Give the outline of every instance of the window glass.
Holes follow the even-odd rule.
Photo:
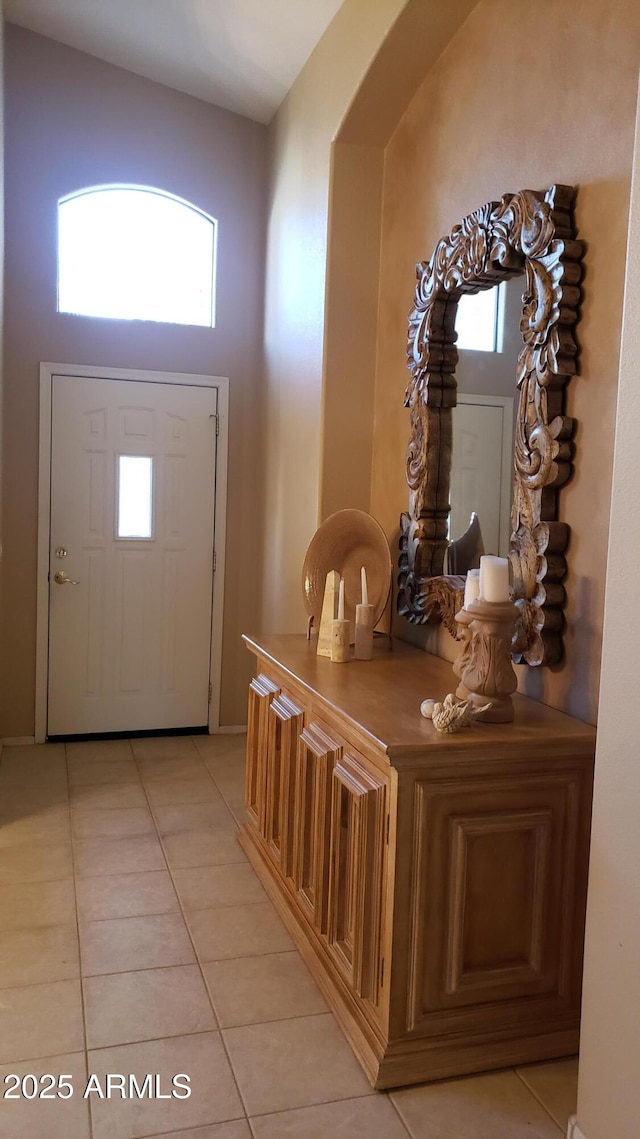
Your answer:
[[[117,538],[148,539],[152,537],[153,521],[153,458],[146,456],[118,455],[118,491]]]
[[[215,323],[215,286],[216,222],[188,203],[152,189],[113,186],[87,190],[58,202],[58,311],[88,316],[146,320],[213,327]]]

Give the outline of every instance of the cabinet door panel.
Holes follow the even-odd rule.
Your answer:
[[[560,774],[487,781],[462,785],[415,783],[412,926],[408,1028],[441,1032],[446,1019],[459,1026],[471,1023],[479,1008],[498,1025],[518,1017],[519,1002],[526,998],[531,1016],[574,1016],[579,1000],[572,961],[576,943],[576,857],[580,812],[579,780]]]
[[[380,950],[384,852],[386,825],[385,782],[373,776],[352,756],[348,755],[338,761],[333,769],[331,815],[328,938],[334,958],[359,996],[377,1001],[380,978]]]
[[[315,723],[304,728],[299,740],[296,769],[296,804],[294,830],[294,879],[299,899],[319,931],[325,934],[327,925],[328,850],[330,815],[330,791],[332,770],[341,753],[341,746]]]
[[[268,712],[270,704],[279,691],[278,685],[262,674],[252,680],[249,687],[248,711],[247,748],[245,786],[245,805],[251,821],[263,832],[265,811],[266,788],[265,784],[268,737]]]
[[[268,736],[266,758],[266,786],[264,832],[271,854],[280,865],[283,873],[290,877],[292,873],[293,853],[293,828],[295,807],[296,763],[298,741],[303,725],[303,711],[282,691],[272,702],[268,710]]]

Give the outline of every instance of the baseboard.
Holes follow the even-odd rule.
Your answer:
[[[583,1133],[578,1127],[575,1115],[570,1117],[568,1125],[567,1139],[586,1139]]]
[[[24,746],[36,744],[35,736],[31,736],[11,737],[7,737],[0,740],[0,746]],[[248,725],[244,725],[222,725],[214,729],[210,734],[246,734]]]

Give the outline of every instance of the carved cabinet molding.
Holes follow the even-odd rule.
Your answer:
[[[315,927],[325,934],[327,927],[327,907],[329,870],[328,861],[332,770],[341,752],[341,746],[316,723],[311,723],[300,733],[297,757],[297,784],[293,871],[295,886],[302,904],[307,910]]]
[[[275,860],[280,863],[283,873],[289,877],[293,874],[295,792],[296,784],[295,780],[298,740],[303,727],[303,711],[285,693],[281,692],[271,702],[268,712],[268,733],[265,769],[265,806],[263,835]]]
[[[334,765],[332,780],[328,942],[339,966],[358,995],[376,1001],[381,980],[380,938],[383,860],[385,825],[385,783],[382,778],[375,778],[351,755],[345,755]]]
[[[574,188],[555,184],[545,191],[524,190],[489,203],[469,215],[437,243],[430,261],[418,263],[415,302],[409,319],[408,365],[412,375],[404,400],[410,412],[410,437],[406,465],[410,509],[401,516],[398,612],[412,622],[423,623],[440,615],[449,631],[457,636],[454,615],[463,600],[463,578],[442,575],[447,539],[452,441],[452,409],[456,404],[456,347],[455,320],[458,300],[463,293],[483,290],[519,273],[525,275],[521,329],[523,344],[516,367],[519,404],[515,436],[511,550],[515,602],[520,611],[513,648],[515,659],[533,665],[557,663],[562,653],[565,559],[570,527],[558,519],[557,494],[572,472],[574,421],[564,414],[564,388],[569,377],[576,373],[577,346],[574,329],[579,314],[582,243],[576,239],[573,218]]]
[[[261,674],[252,680],[249,688],[247,737],[248,741],[245,780],[245,801],[248,814],[262,829],[264,828],[265,798],[264,790],[266,771],[268,732],[268,714],[271,703],[280,690],[268,677]]]

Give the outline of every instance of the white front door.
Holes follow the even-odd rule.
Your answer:
[[[48,736],[205,726],[208,718],[215,495],[217,388],[54,375],[52,387],[50,559],[49,586]]]

